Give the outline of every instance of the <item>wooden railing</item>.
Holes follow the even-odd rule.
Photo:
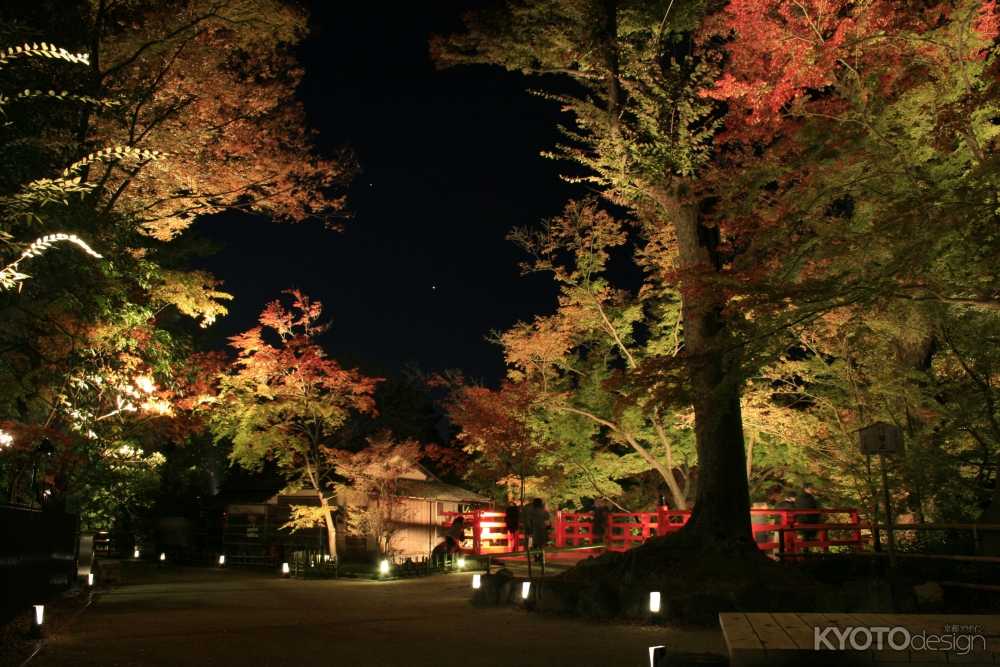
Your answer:
[[[750,511],[753,536],[761,550],[781,554],[796,554],[812,551],[828,552],[833,548],[859,549],[870,539],[863,531],[858,510],[851,508],[817,508],[813,509],[754,509]],[[582,547],[614,551],[625,551],[653,537],[678,531],[690,518],[692,512],[661,507],[654,512],[608,513],[603,533],[594,530],[592,513],[558,511],[552,516],[550,539],[555,548]],[[465,524],[465,537],[462,546],[467,552],[478,555],[493,555],[523,551],[525,547],[523,534],[507,532],[504,513],[494,510],[480,510],[466,513],[446,512],[442,526],[449,527],[458,516],[462,516]],[[821,522],[805,521],[820,516]]]

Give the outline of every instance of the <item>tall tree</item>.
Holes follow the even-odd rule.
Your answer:
[[[569,176],[596,184],[608,198],[635,210],[644,241],[639,253],[651,289],[674,287],[682,294],[683,359],[694,412],[700,477],[695,512],[685,532],[704,543],[733,543],[749,548],[740,396],[747,378],[797,344],[801,328],[839,307],[869,308],[882,300],[937,301],[960,307],[996,309],[995,275],[981,262],[995,256],[994,240],[973,231],[978,221],[995,217],[995,49],[998,24],[996,3],[980,0],[912,6],[891,2],[740,0],[728,3],[591,1],[563,3],[519,2],[471,16],[466,33],[438,44],[442,63],[495,63],[552,82],[546,89],[577,120],[558,156],[576,159],[591,171]],[[676,389],[673,359],[648,359],[641,367],[656,395],[664,399]],[[954,223],[942,234],[932,215]]]
[[[6,92],[0,104],[11,120],[0,129],[4,160],[0,163],[0,258],[4,259],[0,272],[0,412],[9,431],[18,433],[13,445],[34,460],[35,484],[24,475],[24,466],[9,457],[1,461],[9,498],[32,502],[41,489],[49,502],[70,501],[88,528],[107,528],[111,515],[147,501],[163,441],[165,419],[181,396],[172,379],[187,353],[183,338],[158,326],[156,316],[171,307],[207,323],[226,311],[219,301],[228,297],[211,277],[199,272],[167,271],[144,255],[147,245],[127,219],[116,213],[97,214],[85,197],[94,190],[79,175],[87,165],[103,160],[155,159],[157,155],[121,148],[100,152],[66,167],[54,165],[46,149],[45,132],[58,127],[61,114],[87,106],[103,106],[107,102],[62,89],[67,74],[88,64],[87,53],[75,54],[47,43],[29,43],[5,48],[0,56],[0,84]],[[8,86],[27,80],[34,84],[14,94]],[[52,452],[39,457],[40,447]]]
[[[173,238],[201,215],[232,208],[261,212],[281,221],[318,217],[334,222],[342,204],[338,187],[351,172],[351,159],[343,153],[336,161],[319,156],[294,93],[302,74],[292,50],[306,33],[307,15],[298,4],[279,0],[174,0],[141,4],[122,0],[77,0],[43,16],[17,5],[0,12],[0,16],[13,20],[34,16],[24,30],[34,30],[33,39],[47,39],[46,32],[58,30],[69,47],[87,55],[87,68],[79,80],[79,92],[108,105],[89,104],[59,127],[48,127],[46,146],[59,161],[73,162],[108,146],[170,154],[169,161],[111,159],[87,165],[79,175],[94,188],[92,198],[98,208],[128,213],[144,232],[159,239]]]
[[[337,555],[332,489],[338,433],[351,414],[374,411],[372,395],[378,380],[344,368],[328,357],[315,339],[329,327],[321,322],[322,304],[295,290],[289,290],[290,305],[275,300],[262,311],[257,327],[231,338],[230,343],[237,354],[232,366],[222,377],[218,399],[213,408],[211,426],[217,439],[232,441],[231,461],[249,470],[258,470],[268,461],[275,463],[291,484],[311,490],[316,494],[327,531],[329,554]]]
[[[595,184],[610,201],[631,207],[638,215],[646,241],[643,254],[655,290],[667,285],[680,292],[684,347],[677,358],[684,366],[694,412],[699,478],[695,508],[684,533],[702,545],[751,550],[749,503],[739,396],[744,378],[737,326],[746,314],[727,309],[726,293],[719,285],[729,279],[731,247],[704,215],[705,206],[696,189],[698,176],[708,167],[712,135],[717,126],[714,105],[698,94],[713,79],[713,60],[692,52],[693,37],[704,12],[704,2],[634,2],[614,0],[581,0],[567,3],[531,2],[508,3],[496,12],[485,11],[468,17],[466,33],[437,43],[440,63],[492,63],[552,82],[547,91],[575,117],[576,127],[566,132],[570,141],[558,154],[584,164],[589,173],[575,178]],[[666,369],[677,364],[672,357],[652,363],[648,376],[677,376]],[[660,390],[674,390],[677,382],[669,381]]]
[[[591,454],[604,449],[602,439],[630,448],[635,455],[615,462],[616,475],[628,469],[654,469],[661,477],[675,508],[688,509],[688,491],[693,489],[693,445],[686,429],[677,429],[676,411],[688,412],[688,405],[667,406],[652,400],[639,369],[647,357],[676,356],[682,348],[679,297],[673,290],[638,290],[615,287],[608,275],[607,265],[612,253],[620,250],[627,240],[627,225],[600,208],[596,201],[570,202],[560,216],[546,222],[541,229],[516,229],[512,236],[532,257],[524,269],[551,273],[561,290],[556,314],[536,318],[532,323],[521,323],[500,336],[512,379],[533,384],[548,412],[565,415],[550,422],[553,426],[570,416],[590,422],[596,432],[580,444]]]
[[[900,424],[911,447],[898,472],[910,489],[912,503],[919,515],[937,505],[945,516],[968,515],[972,500],[988,484],[992,444],[990,387],[971,359],[990,365],[990,341],[1000,329],[1000,297],[994,265],[999,252],[996,235],[981,232],[997,222],[997,42],[1000,20],[996,2],[973,0],[908,5],[891,2],[782,2],[763,0],[735,0],[708,21],[700,39],[707,44],[723,40],[728,57],[725,74],[703,94],[727,102],[726,129],[717,139],[733,166],[726,184],[719,183],[715,217],[720,228],[752,228],[757,242],[735,261],[769,268],[741,298],[763,318],[779,309],[796,322],[791,328],[808,353],[776,364],[768,373],[792,394],[808,395],[808,411],[827,415],[829,432],[841,441],[832,451],[841,471],[860,468],[850,432],[876,418]],[[832,307],[827,317],[809,318],[810,311]],[[956,396],[966,396],[970,410],[957,407]],[[971,469],[977,481],[970,490],[967,478]],[[953,485],[964,478],[964,491]]]
[[[182,252],[163,246],[200,216],[228,209],[249,210],[292,221],[318,216],[332,223],[342,213],[339,186],[352,170],[350,157],[327,159],[317,153],[294,92],[301,75],[292,50],[305,33],[306,15],[298,4],[276,0],[184,0],[150,3],[122,0],[12,1],[0,5],[0,33],[6,41],[0,60],[0,105],[7,121],[0,129],[0,210],[0,289],[0,342],[0,415],[21,432],[35,434],[42,425],[52,441],[88,453],[117,451],[118,444],[146,451],[182,434],[161,428],[156,444],[126,422],[137,414],[119,412],[95,425],[93,421],[109,412],[102,403],[122,396],[113,388],[132,386],[136,377],[151,377],[163,391],[172,392],[187,353],[185,324],[176,325],[175,312],[197,319],[205,327],[225,312],[226,295],[211,274],[184,270]],[[74,460],[101,463],[89,455]]]

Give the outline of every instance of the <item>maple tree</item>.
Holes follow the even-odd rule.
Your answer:
[[[701,2],[608,2],[547,3],[543,2],[507,3],[500,9],[469,15],[466,32],[436,43],[439,63],[491,63],[532,75],[559,75],[575,81],[568,94],[558,83],[548,93],[575,117],[576,127],[566,129],[568,142],[556,154],[583,164],[589,173],[569,177],[593,183],[612,202],[632,208],[645,240],[641,251],[652,291],[668,287],[679,292],[684,344],[679,353],[648,360],[641,372],[653,381],[656,400],[679,387],[677,369],[683,368],[693,410],[699,472],[694,511],[683,533],[708,546],[730,545],[748,552],[751,548],[748,489],[740,408],[742,353],[722,290],[717,285],[730,265],[716,228],[706,221],[695,191],[697,179],[711,157],[711,139],[718,124],[713,104],[698,94],[713,79],[714,63],[691,53],[691,38],[706,9]]]
[[[611,203],[627,206],[635,217],[635,260],[647,277],[639,297],[677,293],[680,298],[681,346],[676,352],[651,354],[635,365],[633,392],[647,406],[672,406],[690,400],[697,445],[698,485],[693,517],[683,533],[707,545],[750,546],[747,519],[747,468],[744,409],[753,410],[751,439],[762,435],[780,447],[805,445],[791,427],[806,409],[788,410],[764,382],[785,383],[782,358],[799,354],[818,364],[832,349],[807,350],[802,343],[829,313],[853,307],[877,327],[885,302],[942,303],[959,309],[996,310],[995,274],[983,262],[995,256],[994,237],[974,233],[975,224],[994,217],[995,69],[996,7],[994,2],[932,3],[918,10],[890,2],[857,3],[820,0],[796,3],[743,0],[716,6],[701,2],[519,2],[469,15],[466,32],[437,41],[436,54],[443,64],[490,63],[533,76],[576,122],[552,156],[580,162],[589,171],[568,173],[568,179],[592,183]],[[534,346],[568,346],[555,321],[538,320]],[[848,452],[848,441],[842,439],[835,449]],[[850,409],[842,395],[834,405]]]
[[[548,411],[588,422],[593,428],[575,442],[584,449],[585,456],[615,469],[610,474],[620,476],[646,469],[655,469],[667,486],[672,507],[687,510],[693,459],[690,430],[683,426],[682,406],[673,407],[649,403],[650,393],[635,383],[641,363],[650,355],[676,355],[681,351],[679,299],[675,292],[640,295],[614,286],[605,275],[610,254],[626,242],[626,225],[598,207],[596,201],[570,202],[562,215],[546,222],[540,230],[518,229],[511,235],[532,257],[525,270],[550,272],[561,288],[557,313],[518,325],[500,336],[512,379],[534,384]],[[627,457],[611,454],[605,440],[630,448],[636,456]]]
[[[929,3],[918,9],[891,3],[806,2],[794,4],[734,1],[705,24],[706,40],[725,39],[729,59],[725,74],[702,94],[727,102],[726,129],[717,139],[732,156],[729,186],[716,185],[718,226],[755,235],[755,244],[736,261],[769,268],[742,293],[743,303],[792,325],[790,332],[807,353],[764,371],[797,397],[804,411],[823,414],[816,437],[844,491],[875,510],[873,483],[864,475],[851,430],[878,418],[901,426],[909,449],[893,469],[915,514],[971,518],[989,493],[997,443],[989,425],[997,414],[987,381],[968,362],[975,357],[990,367],[989,339],[997,326],[996,237],[978,231],[995,221],[997,111],[996,46],[999,13],[994,2]],[[832,306],[828,316],[809,316]],[[966,396],[968,410],[954,400]]]
[[[227,297],[210,277],[196,272],[169,293],[157,293],[164,283],[159,266],[135,252],[135,237],[119,216],[97,216],[83,198],[89,190],[78,176],[87,159],[71,165],[57,178],[40,177],[24,182],[22,160],[32,155],[31,164],[49,165],[43,150],[25,151],[39,140],[20,111],[44,103],[56,104],[58,109],[100,103],[76,92],[29,90],[2,98],[1,103],[16,121],[5,124],[2,134],[7,160],[2,171],[0,254],[6,261],[0,272],[3,353],[0,369],[4,387],[0,400],[11,442],[2,462],[7,498],[13,502],[64,504],[81,513],[85,528],[106,530],[114,518],[149,506],[163,458],[158,451],[163,442],[153,435],[178,431],[172,427],[185,419],[174,411],[174,401],[183,398],[171,380],[186,353],[182,340],[154,325],[156,314],[174,304],[187,315],[209,321],[225,310],[218,301]],[[0,56],[0,73],[18,73],[37,61],[54,61],[52,77],[60,76],[61,68],[86,66],[87,57],[43,42],[6,48]],[[89,161],[111,156],[129,157],[124,149],[93,156]],[[68,229],[82,234],[101,247],[101,254]],[[136,294],[151,286],[150,292],[137,299]],[[38,453],[43,445],[50,450],[43,456]]]
[[[329,327],[321,322],[322,304],[295,290],[287,290],[289,305],[276,300],[267,305],[260,315],[259,325],[229,340],[237,355],[231,367],[223,376],[210,421],[215,438],[232,442],[230,460],[249,470],[260,470],[265,462],[273,462],[292,485],[314,491],[318,500],[320,517],[326,526],[329,554],[336,556],[336,526],[333,515],[332,488],[339,431],[352,414],[374,411],[372,395],[379,380],[342,367],[326,354],[315,339]]]
[[[44,436],[58,447],[60,488],[77,499],[86,519],[105,523],[116,500],[137,499],[131,505],[148,507],[149,474],[163,466],[158,450],[184,442],[203,425],[193,409],[210,388],[188,384],[189,335],[176,313],[207,326],[224,314],[229,296],[210,273],[184,270],[182,252],[164,247],[199,216],[228,209],[253,210],[283,221],[320,217],[332,222],[342,206],[337,186],[350,172],[351,159],[326,160],[317,154],[294,93],[301,74],[291,50],[305,33],[306,13],[288,3],[243,1],[142,3],[100,0],[61,3],[57,11],[40,11],[23,3],[5,3],[0,16],[14,41],[0,55],[0,106],[8,122],[0,130],[4,150],[0,171],[0,260],[0,294],[3,390],[0,401],[18,450],[29,453]],[[24,476],[12,453],[2,462],[14,495],[26,493]],[[125,390],[135,391],[135,378],[147,378],[157,390],[137,403]],[[120,480],[135,480],[145,500],[123,490]]]
[[[330,160],[317,154],[300,103],[293,97],[302,74],[292,50],[306,35],[307,14],[297,5],[279,0],[175,0],[153,3],[99,0],[67,3],[56,16],[35,16],[37,33],[55,35],[86,57],[86,65],[75,80],[74,92],[101,103],[80,105],[77,113],[65,113],[45,126],[46,150],[55,161],[74,162],[105,148],[118,147],[128,152],[85,164],[79,173],[96,209],[127,214],[143,232],[158,239],[172,239],[200,216],[228,209],[258,211],[278,220],[294,221],[315,217],[335,223],[343,203],[340,187],[350,175],[353,161],[345,152]],[[26,13],[11,11],[11,19]]]
[[[486,487],[491,483],[506,487],[506,497],[524,499],[525,485],[533,478],[544,477],[546,473],[541,457],[546,444],[533,427],[532,414],[536,407],[536,397],[528,386],[523,384],[505,383],[496,391],[486,387],[453,383],[452,391],[446,402],[445,408],[449,418],[460,430],[458,437],[463,449],[471,458],[465,476],[481,479]]]
[[[810,290],[836,291],[841,304],[886,299],[941,302],[957,306],[996,309],[996,287],[981,262],[995,251],[990,238],[969,239],[968,225],[994,215],[988,192],[995,186],[990,154],[996,138],[995,68],[996,4],[971,0],[957,4],[937,3],[915,12],[892,3],[804,3],[797,9],[766,2],[733,2],[707,26],[708,35],[725,34],[731,60],[723,77],[702,94],[727,102],[726,130],[717,139],[725,147],[756,141],[764,147],[754,155],[736,156],[730,165],[741,173],[730,188],[716,188],[725,199],[716,220],[724,230],[752,230],[760,242],[736,261],[772,268],[777,280],[758,279],[753,286],[772,297],[775,292],[803,302]],[[775,56],[781,43],[795,45]]]
[[[357,452],[336,450],[330,452],[330,458],[338,475],[345,482],[336,484],[338,495],[345,500],[348,527],[352,530],[375,539],[378,556],[388,556],[392,554],[395,535],[408,518],[403,499],[397,491],[399,478],[416,469],[424,455],[424,446],[413,440],[397,440],[386,430],[369,438],[365,448]]]

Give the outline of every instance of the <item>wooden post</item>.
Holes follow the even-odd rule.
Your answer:
[[[881,537],[879,525],[878,510],[878,502],[874,496],[874,486],[871,482],[872,475],[871,464],[871,455],[867,453],[866,458],[867,475],[869,483],[869,489],[872,494],[871,502],[872,514],[871,530],[872,534],[873,548],[874,552],[881,552]]]
[[[883,494],[888,550],[891,569],[895,569],[896,565],[896,560],[894,531],[892,523],[892,518],[891,499],[889,489],[888,479],[884,455],[880,454],[879,456],[883,490]]]

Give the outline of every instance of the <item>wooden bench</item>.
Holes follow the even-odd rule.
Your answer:
[[[878,665],[889,663],[916,665],[964,664],[969,665],[1000,665],[1000,616],[990,615],[841,614],[809,613],[719,613],[720,624],[733,667],[760,665],[802,665],[808,667],[823,665]],[[904,627],[913,635],[927,634],[944,635],[953,633],[947,626],[979,626],[978,634],[985,636],[985,651],[983,640],[976,640],[974,649],[963,655],[956,651],[928,650],[894,650],[884,636],[882,649],[878,650],[875,641],[869,650],[830,650],[826,647],[816,650],[816,628],[878,628]],[[841,643],[831,632],[827,635],[830,644],[839,649]],[[868,638],[866,633],[858,636],[858,641],[863,643]],[[977,634],[958,629],[956,635]],[[894,642],[899,643],[903,636],[897,634]]]

